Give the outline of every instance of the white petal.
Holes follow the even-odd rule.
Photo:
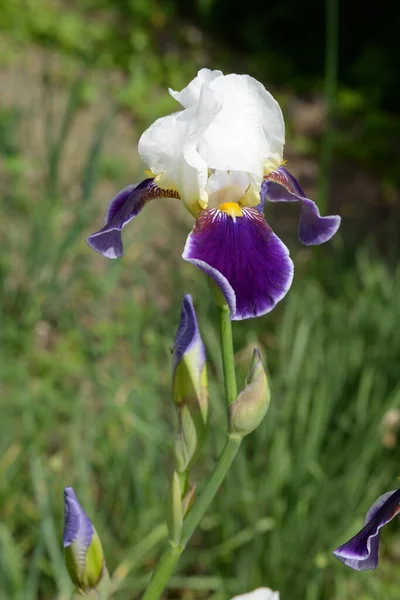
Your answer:
[[[273,591],[269,588],[258,588],[251,592],[236,596],[231,600],[279,600],[279,593]]]
[[[284,135],[284,123],[282,113],[278,103],[260,82],[249,76],[232,74],[222,77],[218,77],[207,83],[203,83],[202,92],[206,87],[216,93],[222,100],[222,109],[201,137],[198,147],[200,154],[210,169],[246,171],[261,178],[263,174],[263,164],[272,160],[280,161],[283,155]],[[199,110],[202,110],[202,93],[199,100]]]
[[[205,90],[201,94],[203,111],[198,111],[198,104],[177,113],[156,120],[141,136],[138,146],[139,154],[155,175],[159,175],[157,182],[160,187],[177,190],[181,198],[189,210],[196,215],[199,208],[198,203],[206,205],[205,190],[208,174],[208,166],[197,151],[199,137],[205,131],[221,108],[221,102],[216,94],[210,90]]]
[[[237,202],[245,195],[249,185],[249,176],[246,172],[232,171],[221,171],[217,170],[209,177],[206,188],[207,193],[209,197],[209,208],[216,208],[219,204],[227,202]]]
[[[169,94],[175,99],[185,108],[187,108],[197,103],[199,100],[201,89],[203,84],[223,75],[222,71],[203,68],[198,73],[196,77],[184,88],[180,92],[174,91],[169,87]]]

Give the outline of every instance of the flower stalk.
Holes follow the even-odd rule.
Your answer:
[[[181,535],[179,540],[174,536],[169,540],[169,544],[153,573],[142,600],[158,600],[163,592],[183,551],[213,500],[225,478],[241,444],[242,437],[234,434],[229,434],[214,470],[203,491],[184,520]],[[232,328],[230,318],[230,313],[228,305],[219,305],[219,310],[221,337],[222,356],[226,398],[229,407],[236,399],[237,393],[232,334]]]
[[[179,559],[192,535],[196,529],[211,503],[225,478],[228,471],[239,449],[242,439],[234,436],[228,436],[225,446],[221,453],[214,471],[203,492],[195,504],[184,523],[183,530],[180,542],[176,544],[170,541],[168,547],[154,571],[151,578],[142,600],[158,600],[166,586],[168,581],[172,574]]]
[[[222,304],[219,308],[220,334],[221,341],[222,357],[226,400],[229,407],[237,399],[237,387],[235,370],[232,331],[232,326],[230,318],[230,311],[227,304]]]

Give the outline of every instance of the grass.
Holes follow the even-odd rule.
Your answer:
[[[170,402],[170,349],[178,320],[180,302],[184,292],[193,293],[208,354],[212,413],[210,438],[196,472],[199,488],[210,472],[221,445],[226,424],[215,309],[202,274],[177,259],[186,232],[149,208],[125,236],[129,242],[124,260],[109,263],[89,252],[83,237],[98,225],[101,211],[95,199],[104,193],[110,175],[122,179],[121,170],[107,168],[102,179],[101,164],[119,110],[111,101],[93,128],[83,164],[68,187],[63,179],[64,153],[80,103],[81,78],[78,74],[56,128],[44,102],[42,120],[48,126],[43,164],[23,152],[22,117],[15,108],[0,113],[0,146],[4,202],[1,209],[0,306],[0,372],[2,407],[0,428],[0,596],[10,600],[70,598],[72,590],[63,563],[61,542],[63,522],[62,492],[65,485],[73,485],[100,533],[118,600],[140,596],[166,536],[163,510],[171,467],[172,409]],[[170,597],[225,599],[263,584],[280,590],[283,600],[370,600],[395,598],[400,581],[395,569],[394,522],[384,534],[380,569],[375,573],[355,574],[335,560],[330,551],[351,536],[362,523],[362,516],[378,495],[397,486],[398,446],[384,447],[381,421],[388,410],[400,406],[400,387],[398,379],[400,273],[362,249],[349,260],[352,249],[342,249],[339,242],[312,255],[295,253],[298,268],[295,283],[285,302],[271,316],[235,325],[234,332],[239,385],[243,384],[253,344],[258,343],[269,366],[272,404],[263,425],[247,439],[225,483],[170,582]],[[39,167],[41,176],[32,182],[32,173]],[[112,190],[123,182],[113,181]]]

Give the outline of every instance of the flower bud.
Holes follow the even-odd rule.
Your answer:
[[[84,511],[72,487],[66,487],[64,491],[65,514],[63,544],[65,549],[65,555],[66,565],[72,580],[80,592],[88,592],[98,586],[103,578],[108,577],[101,543],[98,535],[90,519]]]
[[[173,368],[172,397],[178,412],[178,430],[176,436],[174,451],[176,459],[176,466],[179,473],[187,470],[194,459],[204,440],[207,429],[208,413],[208,397],[205,348],[200,335],[195,312],[191,296],[186,294],[182,304],[180,321],[173,350]]]
[[[235,402],[229,408],[229,433],[242,437],[250,433],[258,427],[265,415],[269,406],[270,396],[269,388],[266,375],[261,360],[259,350],[255,348],[253,354],[252,364],[246,380],[246,385],[244,389],[238,396]]]

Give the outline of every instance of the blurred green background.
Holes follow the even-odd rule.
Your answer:
[[[233,325],[239,383],[243,382],[254,342],[260,346],[269,370],[273,399],[266,421],[245,443],[225,483],[170,582],[169,598],[224,600],[261,585],[280,590],[282,600],[388,600],[400,597],[400,536],[396,522],[384,531],[379,571],[355,574],[336,560],[330,551],[356,532],[368,507],[380,494],[398,486],[400,402],[399,138],[398,31],[385,10],[369,13],[360,2],[302,0],[298,2],[142,0],[0,0],[0,241],[0,597],[9,600],[70,599],[71,587],[62,561],[63,486],[73,485],[102,538],[117,599],[139,598],[164,542],[163,509],[171,466],[170,451],[174,416],[170,401],[170,351],[179,317],[179,306],[183,293],[193,294],[208,351],[212,411],[210,439],[197,468],[198,488],[211,471],[224,439],[225,421],[216,313],[203,274],[180,259],[191,219],[172,201],[151,205],[124,232],[126,254],[122,261],[108,261],[88,250],[84,237],[100,226],[107,202],[121,187],[143,177],[136,146],[140,133],[156,118],[177,108],[166,88],[180,89],[204,66],[230,72],[249,73],[261,80],[280,102],[286,117],[288,166],[325,213],[341,213],[344,225],[331,243],[312,249],[300,247],[296,238],[296,206],[275,206],[266,217],[290,247],[296,266],[295,282],[288,296],[271,315]]]

